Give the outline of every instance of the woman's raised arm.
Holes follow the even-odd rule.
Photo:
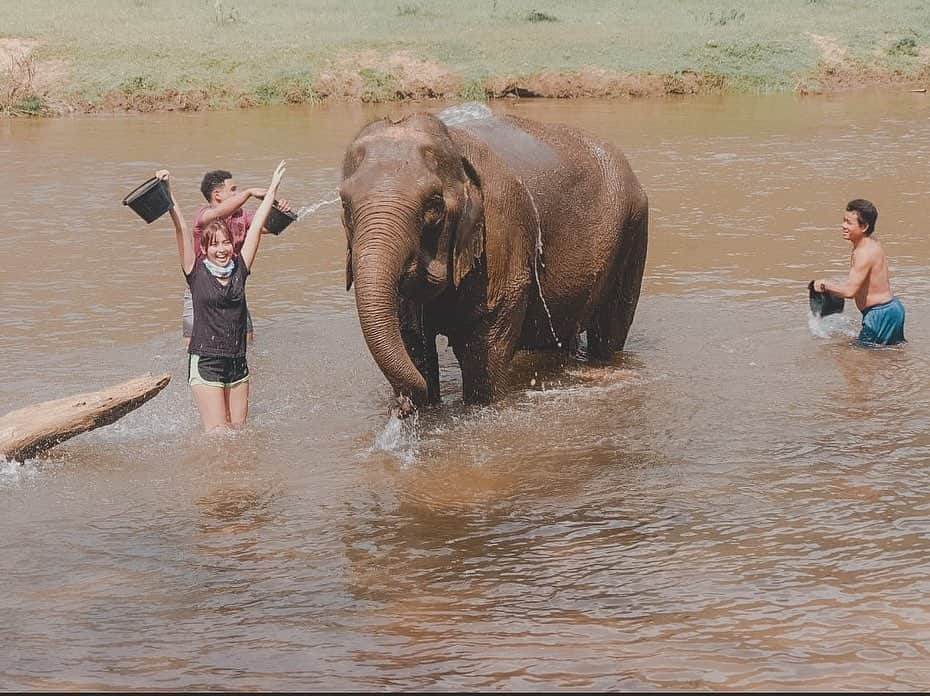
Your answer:
[[[261,231],[264,226],[272,206],[280,183],[286,169],[286,163],[283,159],[277,167],[272,177],[271,183],[260,205],[255,214],[248,230],[240,252],[241,259],[250,270],[256,256],[261,237]]]
[[[173,204],[169,212],[175,227],[177,244],[181,266],[186,276],[192,271],[196,257],[193,248],[193,240],[192,235],[185,222],[170,186],[170,174],[168,170],[158,170],[154,176],[164,181],[168,189]]]

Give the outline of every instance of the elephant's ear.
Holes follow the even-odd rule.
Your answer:
[[[468,180],[469,208],[475,212],[463,211],[463,219],[480,212],[480,218],[471,225],[460,224],[457,230],[453,257],[454,280],[456,286],[484,254],[488,276],[487,307],[491,310],[500,302],[508,288],[529,282],[529,264],[537,232],[532,202],[525,187],[504,161],[493,152],[484,141],[462,127],[450,127],[449,131],[453,141],[459,147]]]
[[[345,278],[346,276],[346,291],[350,290],[353,284],[352,263],[352,250],[351,245],[347,244]]]
[[[466,174],[464,207],[456,229],[453,252],[453,283],[457,288],[463,279],[481,258],[485,249],[484,210],[479,178],[468,161],[463,158],[462,163]]]

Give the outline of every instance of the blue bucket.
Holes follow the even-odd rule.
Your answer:
[[[136,188],[123,199],[122,204],[128,206],[140,216],[147,223],[151,223],[173,207],[171,197],[166,184],[164,180],[153,177]]]

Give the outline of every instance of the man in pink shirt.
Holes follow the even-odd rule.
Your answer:
[[[263,188],[251,188],[240,190],[230,172],[225,170],[215,170],[205,173],[200,188],[208,204],[197,211],[193,227],[193,240],[194,252],[198,257],[203,255],[201,245],[201,236],[204,228],[215,220],[222,219],[231,233],[235,256],[239,254],[248,229],[254,216],[254,211],[242,207],[252,197],[263,199],[267,190]],[[185,288],[182,319],[183,333],[185,344],[189,343],[193,325],[193,306],[189,288]],[[254,334],[250,314],[247,323],[247,337],[250,342]],[[287,212],[290,208],[286,200],[278,200],[278,206]]]

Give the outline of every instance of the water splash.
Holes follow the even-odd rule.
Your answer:
[[[13,487],[22,483],[35,480],[39,475],[39,464],[38,460],[32,460],[28,459],[22,463],[12,460],[0,455],[0,488]]]
[[[853,324],[853,321],[842,314],[836,314],[825,316],[820,316],[808,311],[808,324],[811,335],[817,338],[829,338],[835,336],[857,337],[858,332]]]
[[[488,106],[480,102],[473,102],[464,103],[446,108],[437,114],[437,118],[447,125],[455,125],[469,121],[476,120],[487,119],[493,117],[493,113]]]
[[[377,435],[370,452],[380,451],[394,455],[406,465],[416,463],[420,441],[418,427],[419,415],[417,411],[409,417],[402,420],[392,414],[381,432]]]
[[[339,201],[340,197],[337,195],[333,198],[325,199],[312,204],[301,207],[295,212],[297,222],[306,216],[315,212],[319,209],[327,205],[333,204]]]

